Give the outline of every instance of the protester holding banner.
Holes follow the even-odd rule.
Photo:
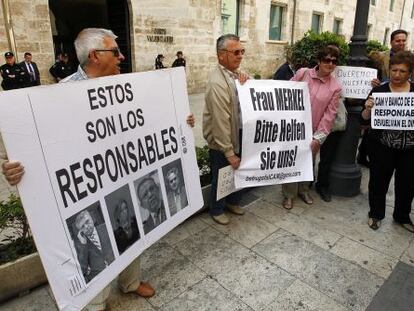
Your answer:
[[[122,53],[121,53],[115,40],[117,37],[110,30],[95,28],[88,28],[81,31],[78,35],[74,43],[78,59],[80,63],[77,72],[60,82],[68,82],[84,80],[91,78],[101,77],[111,75],[120,74],[119,63],[125,59]],[[155,291],[149,283],[141,282],[139,278],[140,266],[139,256],[121,273],[118,280],[120,288],[124,293],[133,292],[144,297],[150,297],[154,295]],[[24,172],[23,167],[19,162],[3,163],[3,172],[10,184],[17,184],[20,180]],[[106,288],[93,299],[87,307],[88,311],[105,310],[106,306],[106,300],[110,292],[110,284]],[[84,262],[89,259],[83,259]]]
[[[380,227],[381,221],[385,216],[386,200],[386,196],[391,178],[394,173],[395,195],[395,199],[393,217],[395,221],[407,230],[414,233],[414,226],[410,218],[411,206],[414,195],[414,180],[412,174],[414,171],[414,130],[371,129],[368,138],[368,148],[370,163],[369,196],[369,203],[370,207],[368,224],[371,229],[376,230]],[[404,50],[393,55],[390,60],[390,81],[377,87],[372,90],[371,94],[380,93],[389,93],[414,92],[414,84],[409,81],[414,69],[414,55],[410,52]],[[369,96],[365,103],[365,107],[361,115],[364,122],[368,123],[372,117],[371,111],[374,106],[373,96]]]
[[[330,133],[337,111],[341,89],[340,84],[332,74],[336,67],[339,56],[339,50],[337,46],[329,45],[320,50],[317,55],[318,65],[311,69],[303,68],[298,71],[292,79],[292,81],[303,81],[308,83],[311,103],[313,134],[313,139],[311,143],[311,147],[314,158],[319,150],[322,144]],[[293,206],[293,200],[297,195],[307,204],[313,204],[313,199],[309,193],[310,182],[293,183],[283,184],[282,189],[284,197],[282,205],[285,209],[291,209]]]
[[[241,128],[239,102],[236,90],[235,80],[240,78],[240,74],[238,70],[245,51],[241,44],[238,36],[231,34],[227,34],[218,38],[216,46],[218,61],[218,66],[211,72],[207,86],[205,98],[206,102],[203,115],[203,134],[208,144],[211,164],[212,179],[210,201],[210,214],[215,221],[220,224],[225,225],[229,223],[229,219],[224,212],[225,207],[231,212],[238,215],[244,215],[244,210],[239,206],[240,198],[240,194],[235,192],[222,199],[217,200],[217,186],[219,170],[224,167],[230,165],[236,170],[240,164],[240,134]]]

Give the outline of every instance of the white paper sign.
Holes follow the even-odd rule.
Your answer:
[[[42,262],[59,308],[63,310],[80,310],[92,299],[144,250],[203,206],[196,160],[192,130],[186,123],[186,117],[189,113],[188,97],[186,91],[185,74],[182,68],[161,71],[121,75],[71,83],[9,91],[0,93],[0,126],[9,159],[21,161],[25,167],[25,174],[19,186],[19,191]]]
[[[234,180],[234,171],[231,165],[228,165],[228,166],[221,168],[218,173],[217,195],[217,201],[218,201],[223,198],[232,193],[236,191]]]
[[[342,96],[346,98],[366,99],[372,89],[371,82],[374,78],[377,78],[377,70],[375,69],[363,67],[339,66],[336,68],[335,75],[342,86]]]
[[[248,80],[243,86],[237,85],[243,120],[242,155],[240,166],[235,172],[235,185],[237,189],[247,187],[313,180],[312,156],[310,146],[312,135],[310,101],[307,83],[301,82],[266,80]]]
[[[371,127],[375,129],[402,130],[414,130],[414,93],[373,93],[372,95],[374,99],[374,106],[371,113]]]

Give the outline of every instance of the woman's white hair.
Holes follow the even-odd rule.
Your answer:
[[[118,37],[110,30],[102,28],[84,28],[78,35],[74,42],[75,47],[77,56],[81,67],[84,67],[88,61],[89,55],[90,50],[102,49],[106,49],[103,42],[104,38],[109,37],[115,39]]]

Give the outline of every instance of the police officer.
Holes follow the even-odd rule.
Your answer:
[[[9,90],[21,88],[26,87],[30,81],[30,77],[28,73],[18,64],[16,64],[14,54],[11,52],[6,52],[4,56],[5,56],[6,64],[2,65],[0,68],[1,75],[3,79],[1,85],[4,90]]]
[[[65,53],[60,53],[58,56],[58,61],[48,70],[55,79],[57,83],[61,80],[74,73],[73,67],[71,65],[68,60],[69,60],[68,55]]]
[[[183,52],[181,51],[179,51],[176,53],[177,59],[173,62],[172,67],[177,67],[181,66],[186,67],[186,62],[183,56]]]

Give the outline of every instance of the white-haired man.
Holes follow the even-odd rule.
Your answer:
[[[240,41],[239,37],[233,34],[227,34],[217,38],[216,48],[218,61],[218,65],[210,74],[209,80],[207,84],[203,117],[203,134],[208,144],[212,171],[212,178],[210,200],[210,214],[215,221],[220,224],[225,225],[229,224],[229,219],[224,212],[224,208],[237,215],[244,215],[244,210],[239,206],[240,198],[240,193],[235,192],[222,199],[217,201],[217,189],[218,173],[220,169],[230,164],[235,169],[239,168],[240,161],[240,133],[242,127],[240,117],[241,116],[235,81],[238,78],[242,84],[246,79],[246,76],[242,74],[238,70],[244,55],[245,51]]]
[[[76,72],[60,82],[66,82],[77,81],[106,76],[120,74],[120,64],[124,59],[115,40],[117,37],[112,31],[100,28],[88,28],[81,31],[74,42],[78,59],[80,64]],[[140,282],[140,261],[138,256],[119,276],[118,281],[121,290],[125,293],[133,292],[143,297],[149,297],[153,296],[155,292],[151,285],[145,282]],[[7,161],[3,163],[3,172],[10,185],[15,185],[19,183],[24,173],[24,169],[20,162],[11,162]],[[104,290],[95,297],[87,307],[88,311],[106,310],[106,301],[110,292],[110,284]]]
[[[94,220],[88,210],[84,210],[78,214],[75,219],[75,226],[78,231],[77,232],[73,239],[77,254],[79,263],[86,282],[89,282],[109,265],[114,260],[114,256],[111,248],[108,234],[106,230],[105,223],[95,226]]]

